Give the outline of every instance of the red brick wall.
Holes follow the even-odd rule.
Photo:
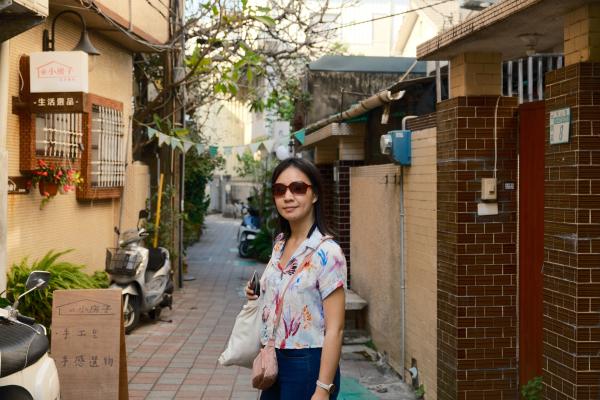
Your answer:
[[[322,204],[325,219],[331,231],[334,227],[333,214],[333,188],[334,184],[333,179],[333,164],[328,164],[326,165],[318,165],[317,167],[319,170],[323,183],[323,192],[320,200]]]
[[[513,98],[502,98],[499,103],[497,128],[498,158],[498,200],[499,216],[477,216],[477,204],[480,200],[481,178],[493,176],[494,160],[494,112],[497,96],[475,96],[450,99],[438,104],[437,120],[438,264],[438,399],[516,399],[518,387],[516,349],[517,344],[516,273],[516,191],[503,189],[506,181],[516,182],[517,172],[517,136],[516,121],[517,101]]]
[[[571,108],[570,143],[550,145],[547,137],[545,151],[545,178],[544,287],[544,375],[545,399],[599,399],[600,392],[600,63],[581,63],[547,73],[546,78],[546,113],[565,107]],[[548,130],[549,118],[547,114],[546,123]]]
[[[335,161],[334,166],[337,170],[338,181],[333,184],[333,216],[333,225],[336,235],[336,240],[340,245],[346,257],[348,270],[348,286],[351,286],[350,227],[350,167],[363,165],[363,161]]]

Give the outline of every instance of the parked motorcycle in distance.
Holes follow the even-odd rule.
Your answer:
[[[0,399],[21,400],[60,400],[60,389],[58,372],[54,360],[48,355],[49,343],[46,330],[43,325],[35,323],[34,319],[20,314],[18,310],[19,301],[30,292],[46,287],[50,279],[50,273],[46,271],[33,271],[29,276],[26,282],[26,292],[20,295],[13,306],[9,306],[0,310]]]
[[[151,319],[157,320],[163,307],[172,308],[172,294],[174,288],[169,253],[167,249],[161,247],[155,248],[145,248],[142,241],[150,234],[140,225],[141,221],[148,218],[147,210],[140,210],[137,227],[120,233],[119,248],[107,248],[106,259],[106,271],[109,275],[111,289],[121,289],[123,297],[123,308],[125,333],[129,333],[138,325],[141,314],[147,313]]]
[[[241,258],[245,258],[250,257],[250,246],[260,229],[260,220],[258,211],[249,205],[242,204],[242,221],[238,231],[237,240],[238,238],[238,252]]]

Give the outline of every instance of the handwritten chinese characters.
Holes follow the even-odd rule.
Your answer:
[[[125,355],[121,316],[121,290],[100,289],[98,290],[63,290],[54,292],[53,309],[52,354],[58,368],[63,400],[78,399],[94,400],[98,399],[119,399],[120,385],[126,385],[126,367],[124,370]]]

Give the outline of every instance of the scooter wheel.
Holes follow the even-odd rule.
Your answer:
[[[125,297],[128,297],[128,299],[123,298],[125,303],[127,299],[127,307],[123,310],[124,314],[124,323],[125,333],[128,334],[132,332],[139,323],[141,308],[138,296],[126,294]]]
[[[251,257],[250,256],[250,241],[246,240],[243,240],[239,245],[238,250],[240,257],[245,258]]]

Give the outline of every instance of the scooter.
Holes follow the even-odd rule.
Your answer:
[[[260,229],[260,219],[258,213],[253,208],[242,203],[242,222],[238,231],[238,252],[241,258],[245,258],[250,257],[250,246]]]
[[[33,291],[46,287],[50,278],[50,273],[46,271],[33,271],[29,276],[26,282],[26,292],[20,295],[12,307],[0,308],[0,399],[21,400],[60,400],[60,389],[58,372],[54,360],[48,356],[49,344],[46,330],[43,325],[35,323],[34,319],[23,315],[18,312],[18,305],[21,298]]]
[[[155,248],[144,248],[143,241],[150,234],[139,224],[143,219],[147,219],[149,214],[146,210],[140,210],[137,228],[124,231],[120,236],[118,248],[108,248],[106,255],[106,271],[109,275],[110,281],[110,288],[122,290],[125,333],[129,334],[138,325],[141,314],[147,314],[153,320],[159,319],[162,308],[167,307],[172,308],[172,295],[174,288],[169,253],[167,249],[161,247]]]

